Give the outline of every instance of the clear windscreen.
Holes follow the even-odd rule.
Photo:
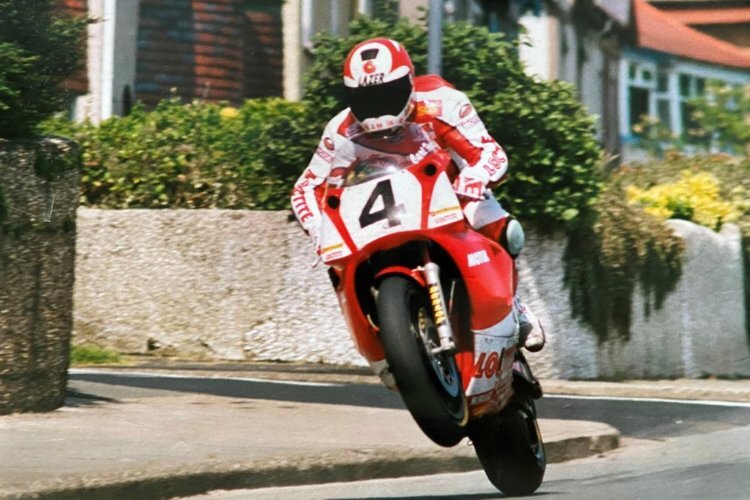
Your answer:
[[[352,139],[354,143],[358,158],[347,167],[343,169],[336,169],[335,175],[329,177],[329,184],[344,187],[356,185],[389,175],[408,168],[420,162],[425,156],[438,149],[436,145],[417,124],[408,124],[391,133],[371,134],[363,134]]]

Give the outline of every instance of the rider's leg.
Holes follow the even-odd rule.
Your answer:
[[[524,245],[525,238],[521,225],[504,210],[501,205],[494,197],[491,196],[484,200],[467,202],[464,206],[464,212],[470,225],[479,232],[492,240],[500,242],[513,258],[518,256]],[[527,305],[522,302],[516,293],[514,300],[514,307],[518,316],[520,330],[519,334],[522,345],[531,352],[538,352],[543,348],[546,342],[545,332],[540,322],[530,310]]]

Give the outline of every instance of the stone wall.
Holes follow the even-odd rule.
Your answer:
[[[75,246],[75,214],[78,192],[78,170],[74,169],[61,174],[50,182],[42,178],[35,168],[42,154],[47,162],[58,160],[77,166],[77,150],[72,144],[55,140],[46,140],[39,143],[13,143],[0,140],[0,414],[22,411],[46,411],[60,406],[64,401],[72,323]]]
[[[323,266],[312,269],[313,256],[308,241],[296,224],[288,222],[285,212],[206,211],[110,211],[79,209],[77,278],[75,293],[75,343],[92,343],[124,352],[182,355],[208,359],[244,359],[300,361],[366,365],[354,349]],[[600,344],[589,328],[570,317],[567,290],[563,287],[561,260],[565,239],[531,236],[520,262],[521,294],[548,327],[550,346],[530,358],[538,374],[545,377],[587,379],[593,378],[696,377],[710,374],[726,376],[750,376],[750,354],[745,326],[741,256],[737,228],[728,225],[720,234],[683,221],[672,221],[671,225],[687,242],[688,250],[682,280],[663,308],[644,319],[640,300],[636,300],[631,340],[612,340]]]

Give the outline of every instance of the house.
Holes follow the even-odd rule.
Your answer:
[[[519,53],[529,73],[543,79],[561,79],[572,83],[589,111],[598,116],[599,141],[612,153],[624,153],[637,142],[632,128],[645,115],[656,116],[676,134],[684,134],[690,123],[689,99],[703,93],[710,79],[736,85],[750,82],[750,0],[705,1],[695,0],[445,0],[445,21],[466,20],[532,43],[519,45]],[[417,20],[430,0],[189,0],[88,0],[89,15],[100,21],[89,26],[88,94],[78,99],[75,115],[97,121],[113,115],[125,114],[136,100],[152,106],[165,97],[196,98],[239,104],[248,97],[280,96],[294,101],[301,97],[304,73],[314,59],[313,37],[321,31],[345,35],[349,21],[359,14],[382,15],[385,3],[397,4],[399,14]],[[84,0],[59,0],[71,4],[83,4]]]
[[[303,75],[312,60],[312,39],[320,31],[344,34],[350,21],[359,13],[378,14],[384,0],[165,0],[87,0],[88,16],[97,21],[89,26],[88,57],[89,93],[78,99],[74,112],[75,119],[89,119],[96,122],[114,115],[126,114],[136,100],[153,107],[162,99],[173,97],[185,99],[200,98],[213,101],[225,101],[238,106],[246,98],[277,96],[295,100],[301,97]],[[59,0],[67,3],[85,5],[86,0]]]
[[[196,98],[240,104],[245,98],[283,95],[284,32],[282,28],[282,2],[269,0],[88,0],[88,14],[95,22],[89,26],[88,65],[89,94],[78,99],[74,113],[77,119],[87,118],[96,122],[114,115],[126,114],[137,99],[150,107],[168,97]]]
[[[78,96],[87,94],[89,90],[88,79],[88,75],[85,67],[83,67],[67,78],[63,84],[67,90]],[[56,8],[67,15],[77,17],[85,17],[87,14],[86,0],[56,0]]]
[[[542,78],[558,78],[574,84],[582,101],[591,113],[598,115],[600,140],[607,150],[628,157],[638,145],[632,128],[646,115],[656,117],[677,136],[685,134],[691,121],[690,99],[703,94],[709,81],[738,85],[750,83],[750,2],[690,1],[548,0],[535,16],[525,11],[516,21],[525,28],[532,47],[522,47],[521,56],[527,63],[527,69]]]

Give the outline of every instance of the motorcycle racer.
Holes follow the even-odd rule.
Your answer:
[[[472,227],[485,236],[501,243],[514,258],[519,254],[524,245],[524,235],[520,224],[505,211],[489,189],[499,184],[507,173],[508,159],[504,150],[490,135],[466,95],[437,75],[415,76],[414,68],[406,49],[397,42],[386,38],[374,38],[358,44],[350,52],[345,62],[343,79],[350,105],[328,122],[318,146],[309,164],[295,184],[291,198],[293,211],[303,228],[312,239],[315,252],[319,251],[319,233],[321,218],[319,206],[325,181],[343,171],[355,160],[383,153],[379,145],[384,139],[397,145],[403,125],[409,122],[418,124],[434,145],[449,152],[455,165],[453,183],[456,193],[464,202],[462,207],[467,220]],[[514,304],[519,320],[522,345],[532,352],[540,351],[546,343],[544,330],[527,306],[516,297]],[[425,155],[431,151],[413,153]]]

